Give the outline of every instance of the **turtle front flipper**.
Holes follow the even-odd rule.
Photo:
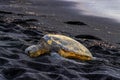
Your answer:
[[[85,61],[86,60],[92,60],[92,57],[87,56],[83,55],[77,54],[76,53],[71,51],[67,51],[63,49],[60,49],[58,52],[60,55],[66,58],[70,58],[77,59]]]

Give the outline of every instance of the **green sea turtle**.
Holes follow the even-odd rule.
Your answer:
[[[56,52],[61,56],[67,58],[73,58],[81,60],[92,60],[93,58],[92,54],[90,52],[87,48],[77,41],[69,37],[63,35],[55,34],[48,34],[44,35],[40,40],[40,43],[36,45],[33,45],[25,49],[25,53],[26,53],[31,57],[37,57],[43,54],[52,52]]]

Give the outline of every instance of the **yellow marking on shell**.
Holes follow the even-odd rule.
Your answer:
[[[42,49],[37,51],[33,53],[30,53],[29,56],[31,57],[37,57],[50,51],[46,49]]]
[[[52,44],[52,40],[48,40],[47,42],[50,46]]]
[[[61,48],[58,52],[60,55],[66,58],[72,58],[81,60],[85,61],[86,60],[92,60],[92,57],[83,55],[78,54],[74,52],[67,51],[62,49]]]

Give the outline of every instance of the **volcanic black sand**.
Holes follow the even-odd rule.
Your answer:
[[[120,80],[120,42],[119,43],[120,38],[117,34],[112,35],[114,34],[108,35],[112,32],[109,32],[109,34],[104,35],[106,31],[108,30],[103,28],[108,26],[106,25],[103,27],[100,25],[103,29],[101,31],[98,27],[94,25],[92,26],[93,23],[97,24],[97,17],[95,22],[94,19],[89,26],[90,22],[87,21],[88,20],[90,21],[90,17],[86,17],[83,21],[83,17],[78,16],[77,14],[73,15],[74,14],[69,8],[73,3],[69,3],[60,1],[48,0],[0,0],[0,80]],[[24,53],[25,48],[26,48],[31,45],[34,44],[38,43],[41,37],[47,33],[54,33],[63,34],[71,37],[82,43],[84,45],[90,50],[94,57],[98,58],[98,59],[90,61],[83,61],[68,59],[58,59],[48,54],[35,58],[31,58]],[[106,22],[110,20],[104,19],[106,20],[102,19],[101,20],[102,26],[104,24],[102,21]],[[116,30],[116,34],[118,29],[113,27],[113,31]],[[120,25],[117,24],[117,26],[120,26]],[[112,25],[112,23],[109,24]]]

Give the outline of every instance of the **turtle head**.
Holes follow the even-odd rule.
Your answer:
[[[40,43],[39,45],[35,45],[29,46],[29,47],[25,49],[25,53],[31,57],[36,57],[40,56],[40,55],[45,53],[49,51],[48,50],[44,48]]]

